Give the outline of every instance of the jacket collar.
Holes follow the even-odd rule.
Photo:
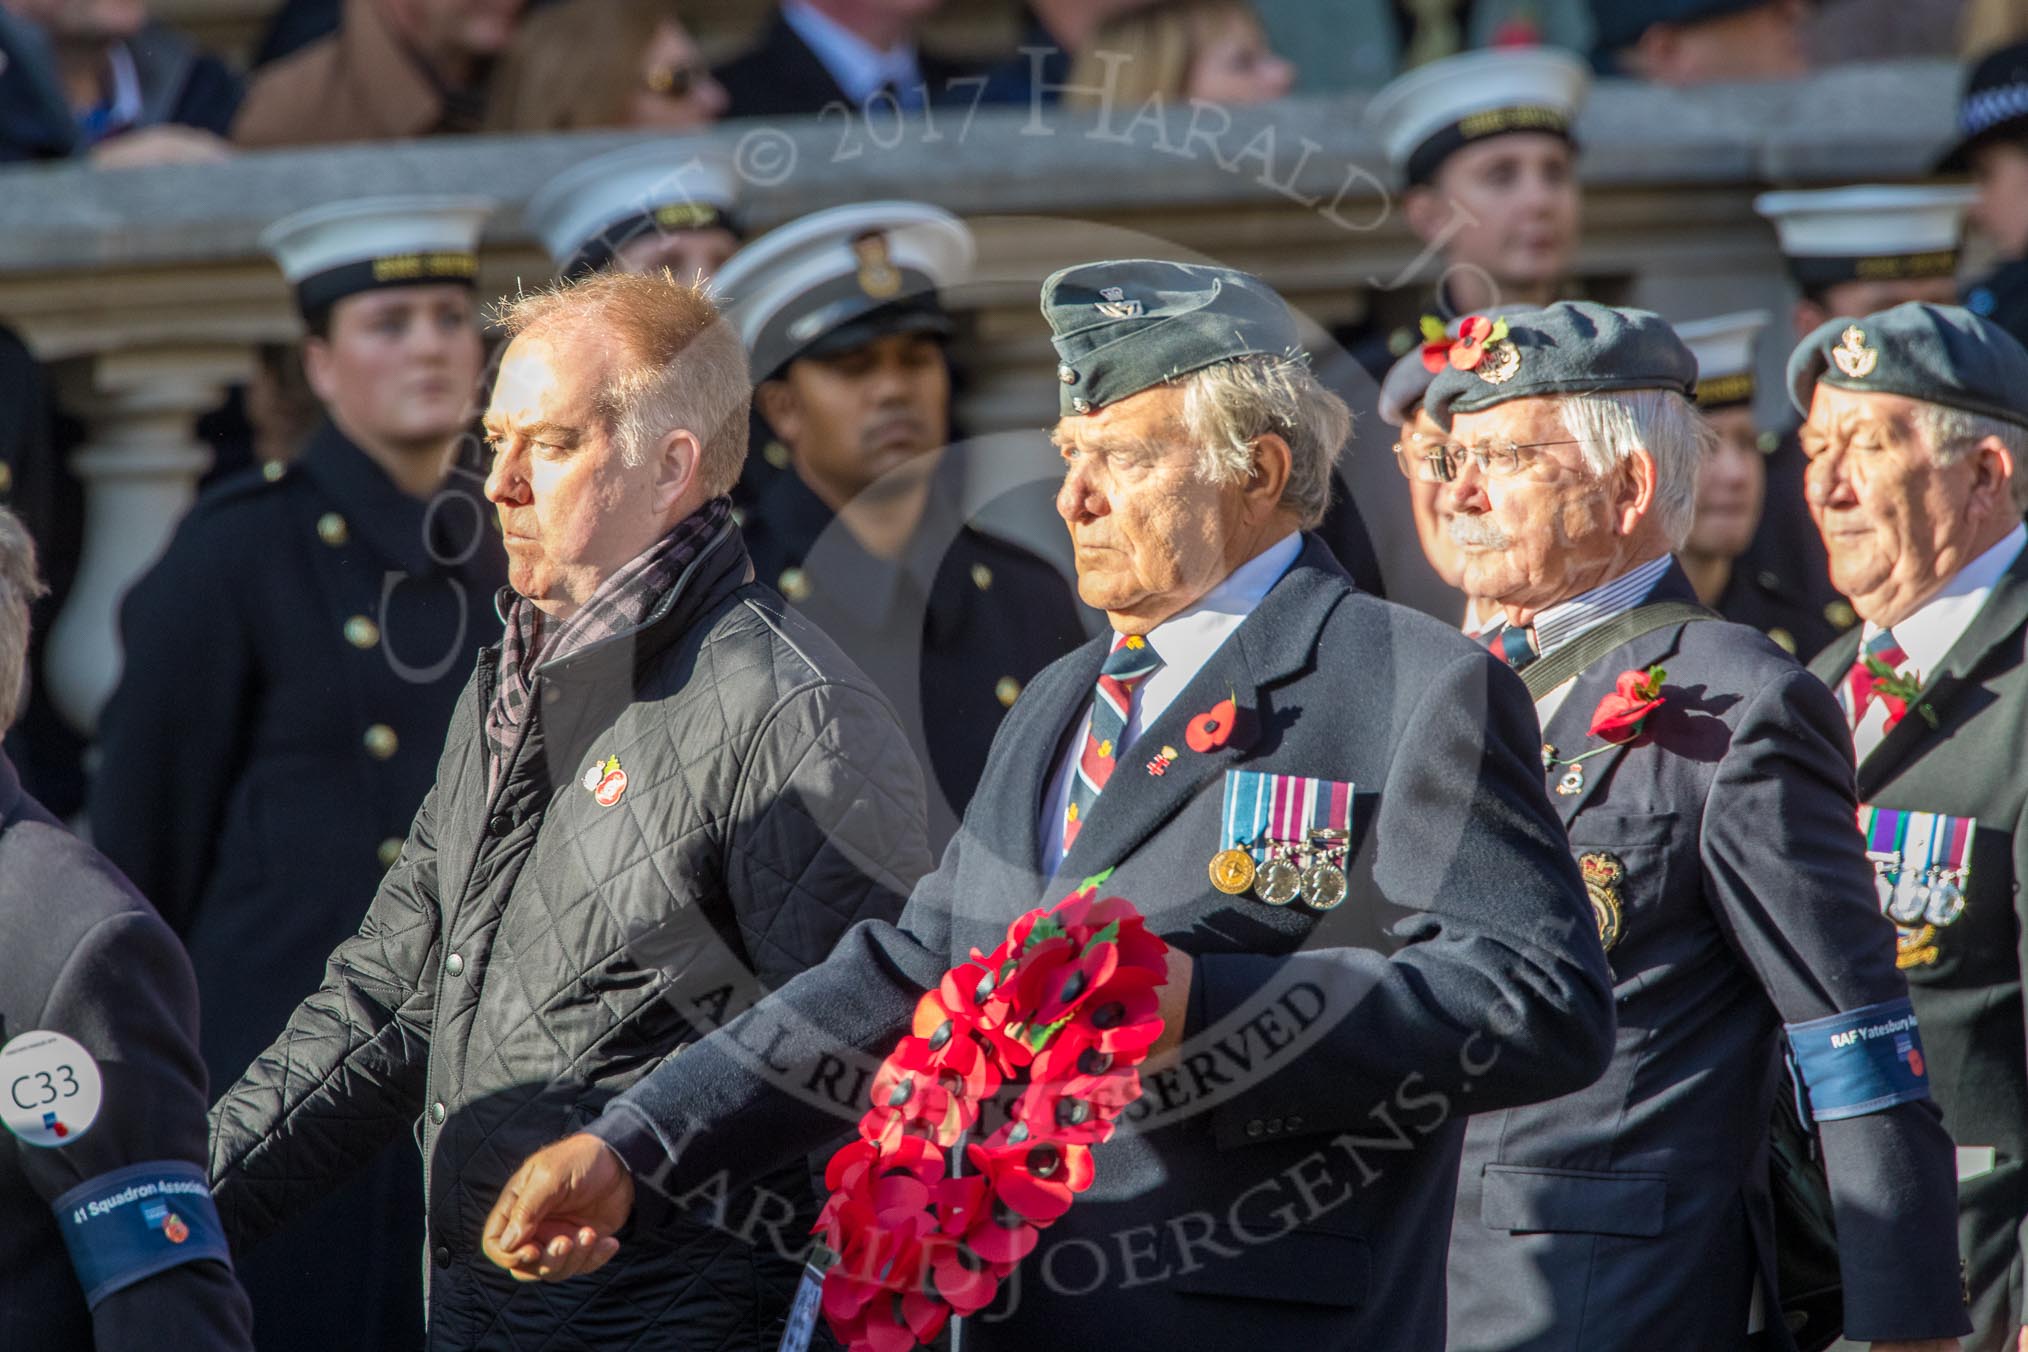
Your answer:
[[[1326,545],[1307,533],[1295,562],[1157,720],[1143,730],[1090,811],[1074,843],[1061,862],[1055,882],[1096,874],[1123,861],[1206,784],[1254,748],[1270,732],[1263,715],[1263,694],[1310,664],[1327,615],[1351,590],[1349,579]],[[1022,856],[1037,861],[1036,816],[1067,732],[1088,704],[1111,637],[1106,634],[1078,651],[1074,669],[1085,678],[1075,690],[1057,689],[1057,707],[1049,711],[1058,735],[1025,746],[1021,767],[1026,845]],[[1223,745],[1204,752],[1188,750],[1187,726],[1230,696],[1238,707],[1232,732]],[[1145,763],[1164,745],[1178,749],[1178,758],[1159,776],[1146,772]]]
[[[469,518],[485,532],[493,512],[457,473],[446,477],[438,491],[436,508],[403,492],[377,463],[327,419],[315,432],[297,463],[344,515],[348,528],[381,556],[413,577],[450,570],[433,558],[427,533],[435,525],[461,532]],[[447,494],[458,500],[455,504],[441,500]],[[459,549],[446,552],[448,558],[464,551]]]
[[[340,28],[332,40],[338,44],[337,58],[355,80],[372,82],[372,95],[360,105],[373,117],[382,136],[396,138],[421,135],[435,130],[444,115],[445,93],[433,75],[388,23],[381,5],[374,0],[347,0]]]

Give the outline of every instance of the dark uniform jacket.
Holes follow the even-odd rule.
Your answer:
[[[1858,799],[1874,807],[1972,818],[1970,877],[1962,913],[1946,925],[1918,923],[1899,930],[1900,960],[1919,1016],[1934,1094],[1960,1151],[1992,1149],[1991,1168],[1981,1159],[1959,1184],[1959,1239],[1968,1268],[1976,1335],[1964,1341],[1967,1352],[2010,1352],[2024,1319],[2024,1251],[2028,1248],[2028,1030],[2024,1030],[2023,972],[2028,970],[2028,903],[2021,888],[2028,877],[2028,660],[2028,552],[2016,559],[1937,671],[1929,672],[1919,699],[1858,767]],[[1825,650],[1811,669],[1830,684],[1844,680],[1859,648],[1856,632]],[[1930,728],[1919,707],[1932,710],[1939,726]]]
[[[286,473],[244,472],[206,491],[122,607],[125,672],[101,719],[102,758],[89,801],[96,841],[188,942],[206,1012],[201,1045],[213,1085],[231,1085],[317,984],[330,951],[354,931],[427,790],[454,704],[479,648],[501,632],[492,597],[505,578],[492,512],[457,474],[429,505],[403,494],[374,462],[327,423]],[[419,1333],[421,1219],[412,1201],[413,1162],[393,1156],[309,1224],[242,1264],[263,1332],[296,1348],[413,1345]],[[371,1223],[356,1282],[306,1283],[329,1239],[313,1230]]]
[[[903,559],[882,560],[867,552],[796,473],[790,471],[775,474],[744,528],[758,578],[774,586],[831,637],[887,697],[909,737],[930,788],[930,845],[937,854],[955,830],[983,770],[992,741],[1008,709],[1034,674],[1085,639],[1080,606],[1053,565],[1015,544],[968,525],[953,493],[935,489]]]
[[[1974,312],[1998,324],[2018,340],[2028,344],[2028,260],[2012,260],[2001,264],[1991,273],[1964,291],[1963,304]]]
[[[644,1182],[679,1197],[724,1170],[733,1180],[833,1139],[865,1110],[865,1082],[844,1074],[843,1047],[883,1057],[907,1028],[916,999],[974,947],[990,948],[1023,911],[1057,901],[1087,876],[1115,866],[1106,888],[1136,903],[1155,931],[1196,960],[1182,1062],[1150,1071],[1115,1140],[1094,1149],[1097,1182],[1044,1236],[991,1310],[964,1322],[966,1349],[1298,1347],[1333,1352],[1435,1349],[1443,1340],[1442,1260],[1465,1111],[1568,1092],[1596,1077],[1610,1051],[1612,1018],[1605,967],[1573,863],[1541,787],[1528,696],[1509,671],[1453,629],[1355,591],[1321,542],[1309,537],[1295,563],[1125,755],[1052,879],[1041,874],[1037,817],[1060,756],[1090,706],[1109,636],[1083,646],[1037,676],[1004,724],[964,828],[896,924],[859,925],[828,961],[648,1078],[595,1124]],[[1206,866],[1221,847],[1223,786],[1233,770],[1295,775],[1350,785],[1354,839],[1349,900],[1328,914],[1215,891]],[[1187,746],[1186,724],[1230,696],[1240,711],[1228,742],[1143,774],[1140,747]],[[779,1082],[759,1073],[745,1048],[768,1048]]]
[[[825,65],[776,9],[758,43],[712,72],[728,93],[730,117],[787,117],[818,114],[828,104],[838,103],[857,112],[859,103],[848,96]],[[951,81],[968,73],[965,67],[918,49],[917,62],[926,91],[920,96],[930,103],[943,98]]]
[[[255,1242],[394,1140],[416,1133],[428,1212],[430,1347],[441,1349],[757,1349],[774,1347],[799,1269],[757,1234],[688,1221],[629,1239],[618,1258],[591,1279],[554,1286],[520,1286],[480,1254],[481,1224],[511,1171],[532,1152],[569,1132],[728,1012],[821,959],[856,919],[892,915],[930,862],[922,839],[920,779],[886,705],[827,640],[752,576],[738,533],[728,524],[641,626],[537,667],[521,736],[491,789],[482,721],[495,687],[497,651],[488,649],[460,700],[430,795],[356,934],[333,952],[324,982],[213,1111],[212,1179],[229,1233]],[[773,1218],[791,1247],[808,1231],[803,1219]]]
[[[1604,929],[1618,932],[1607,953],[1617,990],[1618,1044],[1606,1074],[1578,1094],[1474,1118],[1467,1135],[1451,1248],[1450,1348],[1590,1351],[1743,1347],[1755,1274],[1773,1291],[1766,1150],[1783,1026],[1906,997],[1855,827],[1849,743],[1827,690],[1759,634],[1708,620],[1656,630],[1605,655],[1576,678],[1542,738],[1564,760],[1609,744],[1587,733],[1595,710],[1623,671],[1665,667],[1665,700],[1638,743],[1584,760],[1575,792],[1563,764],[1544,770]],[[1847,1334],[1856,1340],[1945,1337],[1964,1330],[1953,1230],[1952,1150],[1933,1102],[1921,1100],[1818,1125],[1840,1236]],[[1672,568],[1648,599],[1691,599],[1687,578]],[[1773,1298],[1766,1300],[1772,1347],[1791,1347]]]
[[[1795,429],[1789,430],[1766,458],[1763,514],[1747,550],[1735,563],[1726,587],[1713,609],[1726,619],[1761,630],[1787,651],[1806,663],[1856,622],[1856,613],[1830,581],[1828,559],[1821,536],[1808,511],[1805,495],[1806,464]]]
[[[0,1136],[0,1347],[28,1352],[149,1352],[168,1347],[227,1352],[253,1348],[248,1304],[227,1263],[211,1259],[179,1263],[111,1293],[89,1310],[51,1205],[85,1181],[148,1161],[202,1166],[206,1077],[196,1049],[198,1003],[188,961],[168,928],[120,876],[23,793],[10,762],[0,756],[0,1046],[31,1031],[56,1032],[78,1041],[96,1062],[104,1081],[98,1118],[68,1143],[47,1148]]]

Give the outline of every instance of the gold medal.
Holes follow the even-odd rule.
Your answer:
[[[1253,885],[1257,871],[1253,856],[1245,849],[1235,847],[1219,851],[1210,862],[1209,871],[1211,882],[1218,891],[1227,895],[1240,895]]]

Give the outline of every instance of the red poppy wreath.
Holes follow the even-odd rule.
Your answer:
[[[814,1228],[836,1259],[824,1276],[821,1308],[849,1352],[906,1352],[935,1338],[952,1315],[976,1313],[1095,1176],[1091,1147],[1110,1138],[1117,1115],[1140,1095],[1138,1067],[1163,1031],[1157,991],[1167,980],[1167,947],[1126,899],[1097,896],[1103,873],[1049,910],[1038,908],[1014,921],[1000,946],[952,969],[917,1003],[912,1028],[877,1072],[857,1139],[834,1154],[824,1176],[830,1195]],[[983,1101],[1004,1087],[1018,1088],[1008,1123],[978,1142],[969,1141]],[[962,1144],[965,1169],[949,1171],[948,1152]]]

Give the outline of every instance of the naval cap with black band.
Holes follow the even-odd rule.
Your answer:
[[[468,196],[410,195],[357,199],[306,209],[272,224],[260,236],[260,245],[276,259],[306,320],[324,314],[338,301],[367,291],[391,287],[450,284],[471,287],[477,285],[477,240],[496,203],[490,199]]]

